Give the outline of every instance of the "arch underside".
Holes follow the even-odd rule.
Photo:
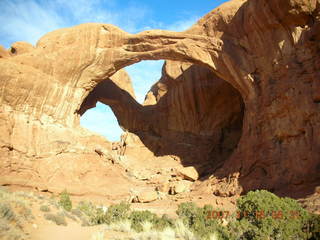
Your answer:
[[[88,109],[94,107],[98,101],[110,106],[115,114],[121,127],[139,136],[145,146],[157,156],[174,155],[181,159],[182,163],[187,166],[195,166],[201,176],[208,176],[223,165],[224,161],[232,154],[240,139],[242,131],[242,125],[244,110],[244,105],[241,94],[229,84],[215,75],[209,68],[203,66],[178,62],[166,61],[161,79],[155,84],[147,95],[144,105],[140,105],[131,94],[118,86],[115,82],[110,79],[102,80],[86,97],[79,110],[81,115]],[[166,69],[179,71],[184,66],[183,71],[173,77],[167,73]],[[148,104],[152,98],[158,98],[152,104]]]

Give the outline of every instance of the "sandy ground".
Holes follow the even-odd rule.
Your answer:
[[[83,227],[77,223],[70,223],[69,221],[68,226],[58,226],[54,224],[48,223],[41,225],[39,225],[37,229],[35,229],[31,232],[30,236],[32,240],[61,240],[65,239],[72,240],[89,240],[93,234],[94,232],[98,231],[98,227]]]
[[[67,218],[68,226],[59,226],[52,222],[45,219],[44,216],[45,213],[39,210],[41,200],[31,206],[32,211],[35,218],[31,224],[25,227],[26,232],[30,239],[35,240],[91,240],[93,234],[98,232],[104,226],[83,227],[80,222],[77,222]],[[148,210],[159,215],[167,214],[170,218],[176,218],[176,211],[180,203],[185,202],[193,202],[200,206],[207,204],[211,205],[218,209],[221,209],[232,212],[235,208],[235,198],[225,198],[217,197],[212,194],[205,193],[200,189],[196,189],[192,192],[183,193],[176,195],[166,195],[163,199],[148,203],[131,203],[131,209],[140,210]],[[71,196],[72,203],[75,207],[80,201],[89,201],[97,205],[110,206],[108,205],[118,203],[127,199],[118,199],[114,200],[103,196],[87,195],[83,196]],[[158,161],[150,161],[138,166],[148,166],[149,169],[156,172],[158,167],[170,169],[173,166],[177,165],[176,161],[165,159],[165,158]],[[52,194],[47,192],[39,192],[33,189],[27,189],[22,187],[13,186],[9,187],[11,191],[17,191],[32,192],[36,195],[42,195],[48,198],[50,198]],[[127,234],[118,232],[108,231],[105,235],[105,239],[113,239],[127,236]],[[145,181],[139,181],[134,179],[130,179],[135,185],[150,188],[154,188],[153,184]],[[136,165],[134,161],[129,163],[134,166],[128,166],[129,169]]]

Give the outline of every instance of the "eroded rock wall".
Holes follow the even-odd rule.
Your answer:
[[[288,193],[303,192],[312,192],[314,186],[319,184],[320,122],[319,95],[320,89],[319,78],[320,51],[319,18],[320,2],[315,0],[235,0],[226,3],[205,16],[189,30],[181,33],[153,30],[133,35],[107,24],[85,24],[48,33],[34,47],[23,43],[15,44],[9,52],[0,48],[0,87],[1,169],[7,174],[0,179],[3,184],[24,181],[17,176],[31,176],[39,159],[49,159],[61,151],[61,142],[71,142],[74,147],[79,135],[79,113],[86,98],[98,85],[103,89],[106,85],[102,83],[123,67],[144,60],[166,59],[173,61],[187,62],[209,68],[214,77],[207,77],[206,72],[193,65],[186,69],[184,64],[167,63],[164,76],[148,96],[145,106],[138,105],[131,95],[112,81],[106,81],[108,90],[111,85],[119,94],[104,96],[98,99],[112,107],[121,125],[125,128],[140,135],[144,143],[157,154],[172,152],[170,148],[180,151],[176,144],[181,142],[190,144],[189,153],[197,151],[198,138],[209,138],[207,147],[211,141],[212,161],[217,163],[214,139],[221,139],[221,129],[226,129],[232,112],[239,112],[239,102],[232,104],[240,94],[244,104],[244,115],[240,141],[230,155],[216,165],[221,167],[213,173],[220,179],[230,175],[239,177],[239,183],[244,189],[265,188],[277,191],[284,190]],[[224,89],[226,94],[220,97],[216,89]],[[214,110],[219,112],[219,118],[212,117]],[[88,151],[86,146],[81,151],[73,147],[74,152]],[[25,181],[25,185],[37,185],[37,180],[32,183]],[[84,134],[84,141],[94,142]],[[158,139],[168,138],[168,145]],[[228,82],[236,91],[226,85],[221,80]],[[31,163],[25,167],[25,156]],[[196,73],[206,75],[194,79]],[[181,80],[179,74],[181,66],[183,71]],[[238,136],[233,129],[231,136]],[[208,83],[208,88],[200,87]]]
[[[319,56],[319,1],[233,1],[243,5],[231,16],[225,16],[225,9],[231,10],[232,2],[222,6],[206,16],[195,25],[190,31],[206,32],[209,36],[220,36],[223,41],[228,40],[224,46],[223,51],[233,56],[233,61],[237,61],[239,69],[245,69],[245,66],[251,65],[252,69],[248,76],[254,84],[254,98],[245,98],[246,109],[242,139],[237,150],[224,166],[222,172],[227,170],[232,172],[231,168],[241,169],[242,182],[246,189],[263,188],[274,190],[287,187],[291,193],[299,192],[308,183],[319,184],[320,163],[319,158],[320,147],[319,130],[320,117],[318,95],[320,91],[319,84],[320,80],[319,69],[320,60]],[[313,187],[308,190],[312,191]]]

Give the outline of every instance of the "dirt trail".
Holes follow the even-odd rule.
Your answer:
[[[58,226],[54,224],[51,224],[41,225],[30,234],[32,240],[90,240],[93,234],[94,233],[98,231],[98,227],[83,227],[77,223],[73,223],[69,222],[67,226]]]

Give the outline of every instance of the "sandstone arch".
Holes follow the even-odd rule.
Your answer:
[[[223,177],[231,173],[240,172],[240,183],[246,189],[263,188],[293,192],[312,191],[314,186],[319,185],[320,117],[319,108],[319,1],[234,0],[225,4],[208,14],[186,32],[176,33],[165,31],[148,31],[134,35],[128,34],[117,28],[106,24],[86,24],[49,33],[38,41],[36,48],[24,43],[16,44],[13,51],[0,50],[0,86],[1,168],[7,176],[1,176],[1,183],[37,186],[40,178],[47,178],[46,173],[38,174],[42,166],[37,159],[50,159],[58,154],[85,154],[97,141],[92,141],[92,135],[76,129],[79,124],[78,112],[84,100],[98,83],[108,78],[125,66],[147,59],[167,59],[175,61],[185,61],[205,66],[211,69],[217,77],[226,81],[239,91],[246,107],[242,136],[237,148],[217,174]],[[49,178],[41,181],[48,184]],[[26,183],[25,178],[31,179]]]
[[[143,105],[139,104],[130,93],[108,79],[101,82],[91,91],[82,104],[79,110],[81,115],[90,108],[94,107],[98,101],[110,106],[117,117],[119,123],[122,128],[139,136],[143,143],[154,155],[159,156],[173,155],[179,158],[185,166],[195,166],[201,176],[205,176],[222,166],[223,162],[229,157],[237,146],[242,132],[242,123],[244,112],[244,104],[240,93],[229,84],[215,75],[209,68],[199,65],[188,63],[172,61],[166,61],[162,71],[162,77],[150,90]]]

